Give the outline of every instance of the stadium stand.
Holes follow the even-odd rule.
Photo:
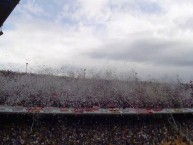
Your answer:
[[[135,81],[107,80],[105,79],[58,77],[59,76],[18,73],[7,71],[0,71],[0,140],[2,145],[191,145],[192,135],[193,117],[191,113],[193,104],[192,95],[192,85],[188,84],[174,83],[166,83]],[[64,112],[67,114],[58,113],[58,110]],[[94,116],[94,111],[96,111]]]

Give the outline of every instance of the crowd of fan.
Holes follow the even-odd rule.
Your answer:
[[[166,143],[170,143],[170,145],[174,145],[175,141],[179,138],[179,134],[173,130],[167,120],[167,117],[140,116],[53,116],[35,116],[11,115],[9,116],[5,115],[1,115],[0,138],[2,145],[92,145],[146,145],[165,145]],[[186,139],[180,141],[179,145],[186,144]]]
[[[179,118],[177,119],[179,124],[177,124],[177,127],[181,130],[183,134],[192,140],[193,143],[193,120],[192,116],[188,116],[190,117],[185,120],[182,119],[184,118]]]
[[[137,78],[131,81],[129,80],[122,81],[124,80],[112,79],[113,80],[91,78],[87,79],[74,78],[43,75],[27,74],[22,74],[10,72],[0,72],[0,105],[33,107],[35,106],[42,107],[58,107],[81,108],[90,108],[94,107],[105,108],[149,108],[153,109],[174,108],[184,108],[193,107],[193,97],[192,92],[193,88],[192,85],[183,84],[179,83],[165,83],[141,81]]]

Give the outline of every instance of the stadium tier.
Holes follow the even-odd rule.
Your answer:
[[[86,109],[92,109],[96,108],[101,109],[119,108],[124,110],[127,108],[137,109],[141,111],[140,109],[153,110],[153,111],[167,109],[180,108],[182,112],[186,108],[193,108],[192,84],[172,83],[163,83],[147,81],[138,81],[110,80],[91,78],[81,78],[63,77],[47,75],[42,75],[21,73],[17,73],[6,71],[2,72],[1,70],[0,75],[0,105],[8,107],[11,106],[18,106],[30,108],[32,107],[41,108],[49,107],[66,108],[73,108],[77,110]]]

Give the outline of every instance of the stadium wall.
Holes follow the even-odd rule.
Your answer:
[[[13,106],[0,106],[0,113],[22,113],[31,114],[35,113],[42,114],[86,114],[99,114],[97,115],[106,114],[110,114],[108,115],[115,114],[180,114],[189,113],[193,113],[193,108],[180,108],[162,109],[157,110],[155,109],[142,109],[124,108],[126,109],[118,108],[110,108],[106,109],[98,108],[83,108],[79,109],[73,108],[66,108],[48,107],[31,107]]]

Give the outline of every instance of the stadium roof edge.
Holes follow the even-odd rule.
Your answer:
[[[16,6],[20,1],[21,0],[0,0],[0,27],[2,27],[4,23],[9,16]],[[4,34],[3,33],[1,29],[0,30],[0,35]]]

